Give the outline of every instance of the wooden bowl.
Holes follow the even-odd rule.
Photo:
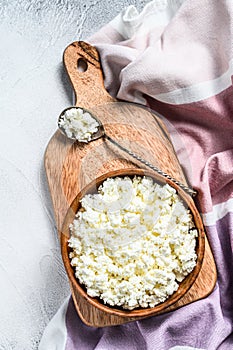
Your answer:
[[[152,171],[143,169],[131,169],[126,169],[109,172],[99,177],[86,186],[76,197],[70,207],[66,215],[61,234],[61,249],[63,260],[68,276],[75,305],[77,306],[77,295],[81,295],[87,302],[89,304],[110,315],[115,315],[127,318],[132,317],[136,317],[143,318],[154,315],[158,312],[160,312],[176,302],[190,289],[197,277],[201,268],[204,254],[205,244],[205,239],[204,230],[201,218],[195,205],[191,197],[177,186],[176,184]],[[163,184],[169,183],[168,184],[175,188],[180,197],[191,211],[198,234],[196,247],[197,261],[196,265],[192,272],[180,283],[178,290],[171,295],[168,299],[152,308],[139,308],[132,310],[126,310],[122,308],[105,305],[101,299],[91,297],[87,295],[85,288],[78,281],[75,276],[74,270],[70,263],[69,252],[71,251],[68,245],[68,240],[70,237],[69,226],[73,221],[80,206],[80,200],[86,193],[95,193],[97,188],[109,177],[124,176],[128,176],[133,177],[134,175],[143,176],[150,176],[156,182]]]

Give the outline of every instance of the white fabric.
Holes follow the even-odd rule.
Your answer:
[[[217,221],[221,219],[229,213],[233,213],[233,197],[225,202],[214,205],[212,211],[207,213],[203,213],[202,216],[203,221],[204,225],[209,226],[215,225]]]
[[[211,80],[199,83],[198,84],[183,88],[167,93],[163,93],[155,95],[156,99],[162,102],[173,104],[184,104],[192,102],[195,102],[203,100],[220,93],[232,85],[231,77],[233,74],[233,59],[229,63],[229,69],[216,79]]]
[[[67,337],[67,330],[65,325],[66,321],[65,317],[70,297],[67,297],[66,299],[56,314],[52,319],[46,329],[41,340],[38,350],[65,350],[65,348]]]
[[[178,9],[182,4],[185,0],[156,0],[148,2],[141,12],[139,12],[136,7],[132,5],[126,8],[126,9],[110,22],[110,25],[120,33],[124,39],[131,38],[138,29],[138,27],[142,25],[144,31],[148,30],[153,27],[166,26],[170,21],[175,14]]]

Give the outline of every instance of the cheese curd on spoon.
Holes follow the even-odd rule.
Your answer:
[[[62,128],[64,132],[68,138],[72,138],[77,140],[80,142],[89,142],[93,134],[97,132],[100,125],[99,124],[96,119],[92,117],[90,113],[81,108],[70,108],[66,110],[59,120],[58,124],[60,128]]]
[[[106,304],[130,310],[140,307],[144,308],[151,307],[163,302],[177,290],[181,281],[194,269],[197,260],[196,249],[196,239],[198,235],[191,214],[173,188],[169,184],[161,185],[154,182],[152,178],[137,176],[133,178],[125,177],[108,178],[98,189],[98,193],[85,195],[81,201],[81,207],[70,227],[71,233],[69,244],[72,250],[70,254],[71,264],[75,270],[75,275],[79,282],[86,287],[87,294],[92,297],[98,297]]]

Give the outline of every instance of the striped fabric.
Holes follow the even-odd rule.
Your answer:
[[[233,349],[233,182],[233,88],[232,84],[233,68],[233,2],[225,0],[188,0],[184,1],[172,0],[156,0],[149,3],[140,14],[132,5],[89,40],[99,48],[106,79],[105,84],[111,94],[125,100],[145,104],[164,116],[172,127],[171,133],[178,156],[194,188],[198,190],[197,205],[201,212],[218,270],[218,280],[215,288],[209,297],[186,306],[168,314],[116,327],[94,328],[85,326],[76,314],[72,301],[66,301],[48,326],[40,344],[39,350],[72,350],[76,349],[117,350],[121,349],[174,350],[214,349],[228,350]]]

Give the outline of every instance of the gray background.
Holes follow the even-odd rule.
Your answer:
[[[38,1],[20,0],[4,1],[0,0],[0,113],[1,117],[0,140],[0,202],[1,208],[0,231],[1,238],[0,255],[0,276],[1,284],[0,313],[0,349],[32,350],[37,349],[44,328],[69,293],[69,288],[61,259],[59,246],[56,236],[56,230],[43,165],[43,156],[47,144],[56,129],[56,120],[61,111],[72,103],[72,91],[62,65],[62,56],[64,48],[73,41],[85,39],[111,20],[128,5],[133,4],[140,11],[148,1],[99,0],[79,1],[56,1],[44,0]]]

